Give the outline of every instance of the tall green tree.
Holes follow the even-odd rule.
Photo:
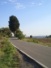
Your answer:
[[[9,27],[10,29],[14,34],[15,35],[16,30],[19,29],[20,24],[19,21],[16,16],[13,15],[9,17]]]

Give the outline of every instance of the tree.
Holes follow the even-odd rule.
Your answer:
[[[33,38],[32,34],[31,36],[30,34],[30,38]]]
[[[51,38],[51,35],[47,36],[45,37],[47,38]]]
[[[20,29],[17,29],[15,35],[18,39],[22,39],[25,38],[25,34],[24,36],[22,32]]]
[[[0,35],[4,36],[5,37],[11,37],[11,32],[9,28],[0,28]]]
[[[12,15],[12,16],[9,17],[9,27],[10,29],[14,34],[15,35],[16,30],[20,28],[19,27],[20,25],[18,20],[17,17]]]

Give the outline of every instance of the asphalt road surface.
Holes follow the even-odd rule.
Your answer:
[[[35,60],[37,60],[35,61],[42,65],[46,66],[46,68],[51,68],[51,47],[43,46],[39,44],[27,42],[15,39],[10,38],[12,39],[9,40],[13,43],[11,44],[15,44],[13,45],[16,46],[18,49],[19,47],[19,50],[23,51],[25,53]]]

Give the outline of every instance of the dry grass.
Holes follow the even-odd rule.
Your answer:
[[[43,38],[41,39],[36,39],[39,40],[40,42],[47,43],[51,43],[51,38]]]
[[[48,46],[51,46],[51,38],[40,38],[42,39],[37,39],[38,41]]]
[[[35,39],[29,38],[25,38],[27,39],[23,39],[23,41],[32,42],[45,45],[46,46],[50,46],[51,48],[51,38],[41,38],[37,39],[33,38]]]

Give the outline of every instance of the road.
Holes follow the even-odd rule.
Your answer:
[[[51,68],[51,47],[43,46],[39,44],[28,42],[23,41],[15,39],[11,39],[9,40],[13,43],[11,44],[14,44],[15,48],[16,47],[23,52],[32,58],[37,62],[43,66],[46,68]],[[45,67],[45,66],[46,66],[47,67]]]

